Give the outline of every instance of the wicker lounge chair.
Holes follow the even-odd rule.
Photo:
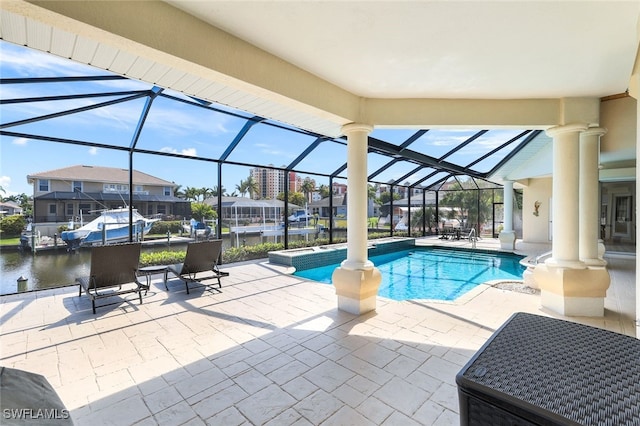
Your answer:
[[[142,304],[142,290],[148,290],[147,286],[139,282],[137,275],[141,246],[140,242],[123,244],[101,246],[91,248],[90,276],[77,278],[76,281],[79,285],[79,296],[83,295],[82,290],[90,297],[94,315],[96,312],[95,299],[105,298],[117,295],[132,293],[138,293],[140,304]]]
[[[187,246],[187,250],[184,262],[179,264],[169,265],[166,270],[164,279],[166,285],[169,271],[185,283],[187,295],[189,292],[189,283],[198,283],[207,286],[213,285],[216,283],[208,284],[202,282],[206,280],[216,279],[218,288],[222,288],[220,278],[229,274],[219,271],[218,267],[218,263],[222,250],[222,239],[206,241],[189,243]]]

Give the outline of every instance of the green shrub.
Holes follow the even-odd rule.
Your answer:
[[[149,253],[143,252],[140,257],[140,267],[155,265],[168,265],[183,262],[186,255],[186,251],[163,251],[161,252],[153,252]]]
[[[168,231],[173,234],[181,232],[182,228],[182,223],[179,221],[157,221],[159,222],[154,222],[150,230],[150,234],[166,234]]]
[[[198,221],[202,222],[206,219],[210,219],[217,218],[217,213],[212,206],[202,203],[195,202],[191,204],[191,209],[192,217]]]
[[[368,239],[374,239],[385,238],[390,236],[390,232],[388,231],[384,232],[372,232],[368,234]],[[394,233],[395,236],[398,236],[398,232]]]
[[[8,236],[20,235],[22,231],[26,225],[26,219],[21,215],[12,215],[2,218],[0,221],[0,230]]]
[[[223,251],[222,255],[223,263],[232,263],[241,261],[248,260],[248,257],[246,249],[247,247],[241,246],[243,247],[235,247],[229,248]]]
[[[273,251],[284,250],[284,243],[274,243],[268,242],[255,245],[228,248],[222,251],[222,263],[225,264],[251,260],[268,258],[268,252]],[[140,259],[140,267],[155,265],[167,265],[183,262],[186,255],[186,251],[161,251],[163,252],[142,253]],[[309,247],[329,244],[329,240],[325,238],[312,241],[294,241],[289,243],[289,249]],[[345,238],[334,239],[333,243],[335,244],[347,242]],[[386,233],[381,235],[383,237],[389,236]]]

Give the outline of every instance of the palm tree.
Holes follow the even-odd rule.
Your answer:
[[[254,195],[258,195],[260,187],[258,182],[250,175],[247,179],[246,181],[247,189],[249,193],[250,198],[254,199]]]
[[[304,197],[307,202],[310,202],[309,196],[315,189],[315,185],[313,181],[309,178],[305,178],[300,188],[304,194]]]
[[[243,180],[240,180],[239,184],[236,185],[236,190],[240,193],[243,198],[244,196],[244,194],[247,193],[248,189],[248,186],[247,181]]]
[[[211,194],[212,196],[216,196],[220,193],[223,194],[225,193],[225,189],[222,185],[220,191],[217,185],[212,188],[212,192]]]
[[[328,185],[322,184],[321,186],[320,184],[319,191],[322,199],[329,197],[331,194]]]
[[[208,198],[213,195],[213,190],[210,188],[205,187],[201,187],[198,191],[198,195],[201,196],[202,196],[202,202],[203,202]]]
[[[376,198],[376,191],[377,193],[375,186],[371,185],[372,184],[367,184],[367,198],[370,199],[375,200]]]
[[[199,191],[197,188],[187,186],[183,192],[185,200],[186,199],[187,200],[198,201]]]
[[[175,197],[181,198],[185,198],[185,195],[183,190],[182,189],[182,185],[177,185],[174,189],[174,191],[173,192]]]

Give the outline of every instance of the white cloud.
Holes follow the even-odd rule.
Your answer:
[[[27,144],[28,140],[27,138],[16,138],[11,142],[15,145],[20,145],[22,146]]]
[[[297,156],[296,154],[290,151],[276,149],[278,146],[261,143],[255,143],[254,145],[259,152],[269,155],[275,156],[292,159],[296,158]]]
[[[160,152],[164,152],[168,153],[179,154],[189,156],[197,156],[197,153],[195,148],[187,148],[180,150],[170,147],[164,147],[160,149]]]
[[[88,152],[89,152],[90,155],[97,155],[98,151],[98,148],[96,147],[91,147]]]
[[[32,49],[28,49],[3,42],[0,46],[2,50],[3,67],[10,67],[24,76],[36,76],[51,75],[51,70],[55,70],[56,75],[69,75],[73,76],[77,75],[98,74],[104,74],[104,71],[94,69],[85,64],[81,64],[76,62],[47,53]]]
[[[11,182],[11,177],[7,176],[0,176],[0,185],[6,192]]]
[[[145,126],[163,133],[173,135],[189,135],[197,132],[201,132],[213,137],[230,132],[226,125],[232,120],[229,115],[211,112],[205,113],[188,108],[184,108],[176,103],[170,106],[164,104],[154,104],[148,117]]]
[[[11,177],[7,176],[0,176],[0,185],[4,191],[5,192],[0,192],[0,196],[5,197],[11,196],[14,195],[18,195],[18,193],[9,189],[11,182]]]

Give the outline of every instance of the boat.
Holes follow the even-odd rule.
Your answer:
[[[192,218],[188,224],[183,224],[182,229],[193,237],[204,237],[208,238],[211,235],[213,230],[212,227],[207,224],[206,221],[201,222],[196,220]],[[215,221],[209,221],[214,226],[215,228]]]
[[[121,242],[125,242],[129,240],[129,214],[130,212],[128,208],[116,208],[102,211],[100,216],[87,224],[77,229],[72,229],[62,232],[60,236],[70,249],[74,249],[87,246],[109,244]],[[154,222],[160,219],[148,219],[139,214],[136,209],[132,209],[132,214],[133,232],[134,238],[140,239],[149,232]]]

